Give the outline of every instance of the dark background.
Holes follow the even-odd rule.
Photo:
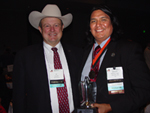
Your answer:
[[[31,45],[37,43],[41,40],[41,36],[38,30],[34,29],[29,23],[28,20],[28,16],[30,12],[35,10],[41,12],[43,8],[44,8],[46,4],[57,4],[61,10],[62,14],[63,15],[68,13],[72,13],[73,15],[73,21],[71,25],[64,30],[64,34],[62,40],[63,41],[70,43],[77,46],[82,46],[84,43],[85,37],[85,33],[87,26],[87,21],[89,17],[90,9],[91,11],[92,7],[100,4],[105,4],[109,6],[118,18],[123,29],[125,33],[124,37],[135,41],[141,44],[144,50],[145,46],[146,48],[147,43],[150,38],[150,5],[148,1],[149,0],[1,0],[0,3],[0,53],[1,55],[6,47],[10,47],[12,50],[12,52],[16,52],[21,49],[29,45]],[[143,32],[145,29],[145,33]]]

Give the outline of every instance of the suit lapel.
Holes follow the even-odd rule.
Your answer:
[[[44,81],[46,77],[47,80],[47,72],[46,68],[45,59],[44,52],[43,45],[40,45],[36,51],[35,54],[36,57],[35,58],[37,62],[36,69],[37,67],[38,73],[40,72],[39,76],[40,74],[44,74],[40,76],[43,78]]]
[[[92,44],[86,46],[83,51],[83,55],[81,64],[79,69],[79,73],[80,75],[78,79],[80,82],[81,78],[81,74],[85,64],[90,53],[93,46],[93,42]]]
[[[41,87],[43,87],[43,90],[44,88],[47,96],[46,98],[49,100],[50,100],[49,95],[50,95],[49,92],[48,79],[47,70],[46,66],[44,53],[43,44],[42,44],[38,46],[37,45],[37,49],[35,49],[35,53],[34,56],[35,54],[35,59],[34,60],[36,64],[34,64],[37,71],[36,72],[36,76],[37,74],[36,79],[41,79],[38,81],[42,81],[38,84],[41,84]]]
[[[65,44],[65,45],[62,44],[65,55],[67,62],[68,67],[69,69],[71,81],[74,76],[74,70],[76,66],[75,63],[76,62],[74,56],[75,58],[74,53],[71,48],[71,47]]]
[[[115,47],[116,49],[116,42],[115,41],[111,41],[108,46],[108,48],[103,60],[101,66],[99,70],[99,73],[97,79],[98,79],[103,72],[106,72],[106,68],[109,67],[110,62],[115,58],[116,51]]]
[[[66,46],[62,44],[62,45],[65,55],[67,61],[68,69],[69,67],[70,68],[71,60],[70,61],[71,56],[70,55],[72,51],[69,49],[70,48]],[[70,70],[70,69],[69,69],[69,70]]]

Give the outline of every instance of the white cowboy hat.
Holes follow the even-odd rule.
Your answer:
[[[38,29],[39,25],[39,24],[41,20],[42,19],[46,17],[55,17],[61,19],[64,25],[64,29],[65,28],[70,25],[70,24],[72,21],[73,16],[71,15],[73,14],[69,13],[63,16],[62,17],[61,12],[57,5],[53,4],[49,4],[45,6],[41,13],[37,11],[32,11],[29,15],[29,21],[30,23],[34,28]]]

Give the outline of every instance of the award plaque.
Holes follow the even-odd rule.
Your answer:
[[[80,81],[79,84],[80,98],[81,102],[80,103],[80,108],[78,108],[76,109],[76,113],[97,113],[96,110],[96,108],[93,108],[92,109],[91,104],[96,102],[96,98],[97,90],[96,82],[91,82],[89,78],[87,77],[86,76],[84,81]]]

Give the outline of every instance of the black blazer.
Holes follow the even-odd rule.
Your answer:
[[[140,46],[136,43],[130,41],[130,42],[122,40],[117,40],[119,41],[111,41],[108,46],[108,49],[105,55],[100,68],[97,78],[96,82],[97,84],[97,103],[108,103],[112,106],[113,113],[138,113],[140,108],[141,107],[147,103],[150,99],[150,74],[146,64],[143,57],[143,52]],[[114,94],[112,95],[108,94],[107,81],[106,72],[106,68],[111,67],[117,67],[120,66],[123,68],[123,72],[124,80],[123,79],[125,93],[123,94]],[[89,45],[85,48],[84,56],[80,71],[80,76],[81,74],[84,66],[90,52],[92,48],[93,44]]]
[[[14,66],[13,85],[13,105],[14,113],[51,113],[51,106],[49,89],[48,82],[46,66],[45,61],[43,46],[43,44],[36,44],[38,45],[33,45],[24,49],[21,51],[17,53],[15,60]],[[66,57],[69,68],[71,79],[73,94],[75,108],[79,106],[78,90],[77,73],[79,65],[78,63],[81,62],[79,56],[80,55],[76,48],[72,48],[71,46],[64,45],[63,48],[65,52]]]

